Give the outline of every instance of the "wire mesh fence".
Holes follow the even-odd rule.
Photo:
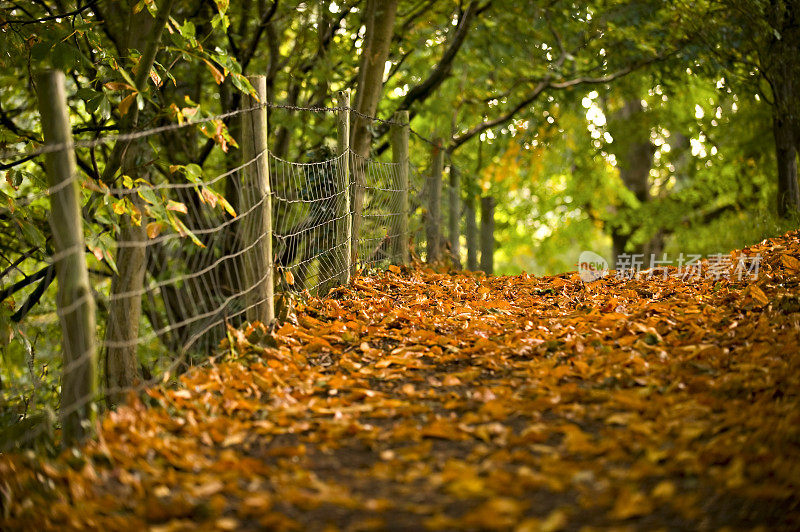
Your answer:
[[[52,434],[54,424],[50,408],[60,409],[61,429],[66,432],[68,419],[86,426],[99,405],[113,404],[159,380],[166,380],[215,354],[229,330],[262,315],[252,311],[266,304],[272,290],[322,296],[346,279],[353,268],[376,268],[398,261],[415,239],[419,221],[408,225],[408,217],[419,212],[421,183],[418,171],[403,179],[400,164],[361,157],[347,149],[339,153],[324,147],[307,152],[300,162],[282,159],[265,148],[232,150],[221,164],[225,171],[208,171],[196,164],[172,161],[166,136],[186,123],[86,141],[48,143],[34,153],[1,153],[3,159],[25,159],[26,174],[19,184],[8,180],[0,185],[0,218],[17,223],[20,234],[50,219],[52,228],[28,239],[40,244],[29,252],[8,252],[0,286],[3,303],[15,311],[14,317],[40,324],[35,335],[53,335],[59,344],[43,348],[38,337],[26,337],[23,327],[15,326],[16,340],[24,346],[22,354],[3,349],[4,362],[0,376],[1,426],[19,430],[0,435],[0,451]],[[125,161],[112,180],[95,179],[73,167],[48,184],[44,175],[59,175],[50,158],[77,153],[84,159],[95,158],[94,148],[124,142]],[[58,243],[62,232],[55,211],[74,212],[72,241]],[[249,115],[265,112],[262,104],[226,116],[242,115],[245,130]],[[363,210],[356,214],[352,200],[359,185],[363,193]],[[253,185],[253,176],[262,170],[269,176],[266,188]],[[358,234],[347,234],[353,216],[361,216]],[[83,269],[87,278],[76,278],[73,271]],[[324,110],[340,113],[349,110],[338,107]],[[80,385],[100,381],[99,387]]]
[[[365,199],[364,203],[363,222],[360,231],[358,245],[358,263],[363,267],[377,267],[393,261],[397,261],[401,255],[401,246],[409,246],[407,231],[403,231],[403,218],[408,218],[402,207],[402,195],[409,192],[408,188],[401,188],[398,164],[367,159],[354,154],[353,167],[364,173],[363,186]]]
[[[347,154],[335,156],[331,149],[321,148],[306,155],[312,161],[305,163],[294,163],[271,156],[271,173],[274,197],[273,210],[273,223],[276,246],[275,262],[278,267],[291,273],[291,289],[324,295],[348,268],[343,250],[349,243],[346,237],[346,220],[351,214],[346,196],[350,193],[350,185],[344,167],[347,160]]]

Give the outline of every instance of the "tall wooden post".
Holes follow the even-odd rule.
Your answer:
[[[481,251],[480,268],[487,274],[493,274],[494,234],[494,221],[495,199],[493,196],[486,196],[481,198],[481,229],[480,233]]]
[[[409,153],[409,114],[407,110],[397,112],[394,116],[394,123],[391,127],[391,139],[393,162],[398,165],[398,179],[396,185],[395,199],[393,203],[397,206],[398,215],[397,233],[394,237],[393,256],[396,263],[406,264],[410,261],[409,252],[409,166],[410,162]]]
[[[357,265],[359,260],[359,241],[363,225],[363,210],[365,191],[365,182],[367,167],[367,160],[354,152],[355,156],[351,158],[351,168],[352,172],[351,185],[351,197],[352,201],[351,206],[351,270],[350,275],[355,277]]]
[[[465,203],[465,232],[467,251],[467,269],[473,271],[478,269],[478,238],[477,221],[475,205],[475,194],[468,190]]]
[[[76,444],[92,432],[95,412],[96,386],[95,309],[90,287],[84,251],[85,247],[80,204],[80,196],[63,73],[59,71],[47,71],[36,76],[38,98],[45,143],[49,145],[63,145],[63,149],[46,154],[46,166],[51,192],[50,196],[51,204],[50,222],[53,235],[56,274],[58,281],[57,306],[63,337],[62,350],[61,419],[64,445]]]
[[[341,157],[340,161],[341,189],[342,193],[337,204],[337,241],[341,256],[339,264],[340,270],[339,280],[341,285],[346,285],[350,283],[351,272],[353,241],[353,222],[350,203],[351,192],[350,173],[350,91],[340,91],[338,95],[338,105],[339,109],[337,125],[337,152]]]
[[[248,321],[260,321],[267,324],[274,321],[273,285],[272,220],[271,193],[269,179],[269,157],[267,149],[267,93],[265,76],[251,76],[247,78],[255,89],[257,99],[249,95],[243,98],[243,109],[260,106],[257,110],[244,112],[242,122],[242,151],[243,163],[249,163],[243,168],[239,202],[240,208],[240,244],[245,251],[242,262],[244,282],[246,314]]]
[[[441,244],[442,240],[441,223],[441,206],[442,184],[442,176],[444,161],[444,152],[442,148],[442,140],[436,137],[432,151],[432,166],[427,185],[427,197],[428,201],[427,208],[426,226],[427,246],[427,259],[428,263],[433,263],[441,259]]]
[[[460,172],[457,167],[451,164],[450,169],[448,226],[449,230],[449,237],[451,249],[451,258],[454,267],[461,269],[460,232],[461,202],[460,194],[461,190]]]

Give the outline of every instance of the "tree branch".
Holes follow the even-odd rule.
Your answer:
[[[448,146],[448,152],[452,152],[470,139],[486,130],[503,124],[509,121],[521,110],[526,107],[538,98],[545,89],[549,86],[549,82],[543,81],[538,84],[531,93],[530,93],[522,100],[510,110],[504,114],[492,120],[489,120],[477,125],[460,135],[454,136],[451,140],[450,146]]]
[[[90,0],[85,4],[72,11],[64,13],[50,15],[36,19],[28,20],[19,19],[7,20],[4,22],[9,24],[24,25],[34,24],[62,18],[72,17],[82,13],[90,8],[94,7],[98,0]]]
[[[50,265],[43,269],[43,278],[37,287],[31,293],[25,302],[10,318],[12,322],[20,322],[27,314],[39,301],[46,290],[55,279],[55,269],[53,265]]]
[[[48,271],[53,268],[53,264],[46,266],[30,276],[27,276],[0,292],[0,301],[3,301],[18,291],[34,283],[47,275]]]
[[[274,0],[269,10],[264,13],[261,18],[254,34],[246,49],[246,51],[241,58],[242,71],[244,72],[255,54],[257,47],[266,28],[277,10],[279,2],[278,0]]]
[[[625,76],[639,69],[662,60],[677,52],[671,53],[650,58],[627,66],[611,74],[598,77],[579,77],[569,80],[555,82],[548,80],[541,81],[532,92],[506,113],[501,116],[477,125],[462,134],[453,137],[447,151],[452,152],[475,136],[486,130],[506,123],[513,119],[516,114],[535,100],[547,89],[564,89],[583,84],[599,84],[608,83]]]
[[[146,47],[140,59],[134,79],[136,91],[141,92],[145,89],[148,77],[160,45],[162,33],[168,21],[175,0],[166,0],[159,9],[151,29],[151,33],[146,42]],[[105,168],[101,180],[108,183],[120,167],[125,153],[130,145],[130,142],[116,142]],[[120,131],[127,131],[138,123],[138,106],[134,105],[127,115],[122,117]]]
[[[443,82],[451,71],[454,60],[465,40],[472,21],[479,9],[478,0],[473,0],[464,11],[443,55],[428,77],[418,85],[410,89],[396,110],[408,110],[415,102],[427,99]]]
[[[37,157],[37,155],[29,155],[11,163],[0,163],[0,170],[8,170],[33,159]]]

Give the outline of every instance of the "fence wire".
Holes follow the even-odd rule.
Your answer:
[[[196,165],[174,165],[167,150],[156,151],[151,138],[176,129],[164,127],[57,147],[86,151],[112,141],[129,142],[147,163],[126,169],[111,187],[79,175],[49,188],[43,175],[43,155],[58,150],[45,145],[34,153],[1,154],[5,158],[29,157],[23,182],[13,186],[4,180],[0,186],[0,219],[17,221],[18,241],[23,241],[31,223],[44,229],[49,212],[64,197],[57,193],[78,184],[87,248],[52,252],[53,232],[43,229],[36,248],[27,254],[2,251],[7,265],[0,276],[1,303],[19,312],[21,300],[31,305],[14,331],[21,352],[3,346],[0,380],[0,427],[21,428],[11,441],[0,440],[0,452],[32,442],[53,431],[52,411],[61,408],[61,418],[72,412],[83,412],[172,376],[215,355],[230,326],[238,327],[248,320],[249,311],[265,303],[262,288],[269,282],[277,293],[288,291],[323,296],[340,282],[350,268],[345,251],[354,247],[358,252],[350,259],[360,268],[382,267],[399,259],[401,246],[409,246],[420,223],[412,222],[409,236],[401,234],[400,219],[418,212],[421,192],[419,172],[411,172],[408,190],[401,188],[397,164],[362,158],[350,151],[338,155],[323,147],[308,153],[299,161],[286,161],[265,150],[242,162],[239,151],[228,154],[224,171],[209,174]],[[91,291],[56,305],[55,273],[67,258],[81,256],[88,262]],[[272,273],[254,274],[251,259],[270,237],[253,233],[270,203],[272,215]],[[88,367],[99,375],[99,393],[78,397],[64,396],[68,381],[84,379]],[[269,170],[270,192],[263,194],[243,184],[255,165],[265,161]],[[357,187],[363,191],[362,221],[355,245],[346,237]],[[89,305],[96,305],[97,338],[80,338],[83,329],[73,326]],[[93,345],[98,346],[81,353],[66,366],[61,363],[59,345]],[[114,378],[123,369],[137,374],[136,386],[120,385]],[[59,326],[60,339],[49,346],[43,339]],[[408,193],[411,213],[401,212],[400,196]],[[26,335],[26,324],[35,324],[33,335]],[[17,219],[22,208],[30,220]],[[121,361],[137,367],[119,368]],[[243,112],[258,112],[262,105]]]
[[[330,150],[322,148],[307,155],[311,162],[294,163],[271,156],[271,178],[273,189],[273,224],[276,246],[274,254],[276,267],[292,275],[283,275],[282,281],[291,289],[324,295],[348,268],[344,251],[350,242],[344,236],[347,220],[352,215],[347,198],[351,188],[344,169],[347,153],[336,156]]]
[[[409,245],[408,236],[401,233],[400,217],[408,214],[401,212],[401,194],[409,192],[401,188],[397,163],[380,162],[353,154],[353,165],[356,175],[363,174],[362,184],[364,197],[362,223],[360,230],[358,245],[358,262],[361,267],[368,268],[376,267],[398,260],[401,252],[400,247]]]

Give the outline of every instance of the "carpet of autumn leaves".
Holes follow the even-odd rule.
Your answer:
[[[396,268],[357,279],[325,300],[308,300],[274,335],[257,326],[233,332],[218,359],[183,375],[178,386],[158,387],[102,419],[96,441],[50,460],[24,454],[0,456],[0,528],[137,530],[248,529],[305,530],[433,529],[568,530],[623,529],[800,529],[800,231],[731,254],[762,255],[758,279],[605,278],[585,285],[575,272],[552,277],[500,277]]]

